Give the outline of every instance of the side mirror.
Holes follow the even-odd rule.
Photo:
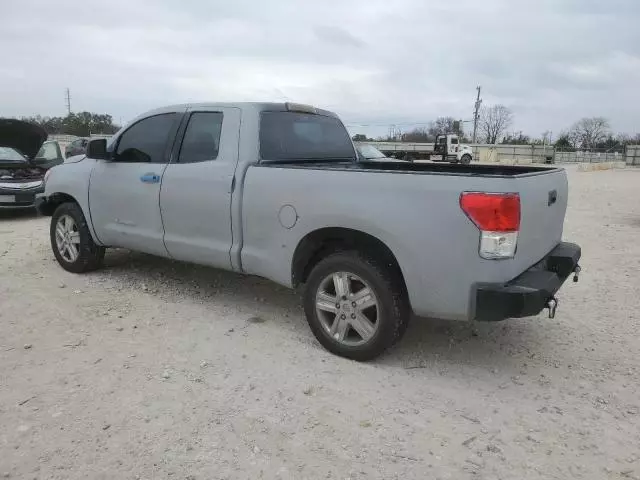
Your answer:
[[[110,157],[107,151],[107,143],[106,139],[95,139],[89,141],[87,146],[86,153],[87,157],[94,159],[103,160],[108,160]]]

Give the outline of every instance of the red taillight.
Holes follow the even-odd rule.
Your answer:
[[[462,209],[481,231],[500,232],[518,232],[520,225],[520,198],[518,194],[512,193],[505,194],[466,192],[460,196],[460,205]]]

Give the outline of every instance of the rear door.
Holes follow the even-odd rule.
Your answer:
[[[234,186],[234,175],[238,159],[238,146],[241,110],[237,108],[223,107],[211,107],[199,108],[189,111],[178,135],[181,141],[174,150],[173,159],[164,172],[160,194],[160,203],[164,228],[164,242],[169,253],[173,258],[227,269],[231,268],[230,251],[232,244],[231,211],[231,197]]]
[[[90,213],[97,236],[104,245],[122,247],[153,254],[167,256],[163,241],[164,232],[160,213],[159,198],[161,181],[166,167],[173,142],[182,114],[178,113],[164,113],[145,118],[133,124],[116,139],[112,160],[97,160],[91,174],[89,192]]]

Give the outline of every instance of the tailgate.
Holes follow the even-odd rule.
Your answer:
[[[526,269],[539,261],[553,249],[562,240],[564,218],[567,206],[568,188],[566,172],[562,168],[544,173],[515,177],[516,191],[520,194],[521,202],[521,223],[516,254],[514,259],[518,269]]]

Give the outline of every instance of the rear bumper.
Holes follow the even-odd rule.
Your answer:
[[[477,286],[476,297],[476,310],[475,319],[479,321],[497,321],[509,318],[516,318],[536,315],[542,311],[567,279],[576,269],[581,256],[581,250],[578,245],[562,242],[537,264],[506,284],[485,284]]]

